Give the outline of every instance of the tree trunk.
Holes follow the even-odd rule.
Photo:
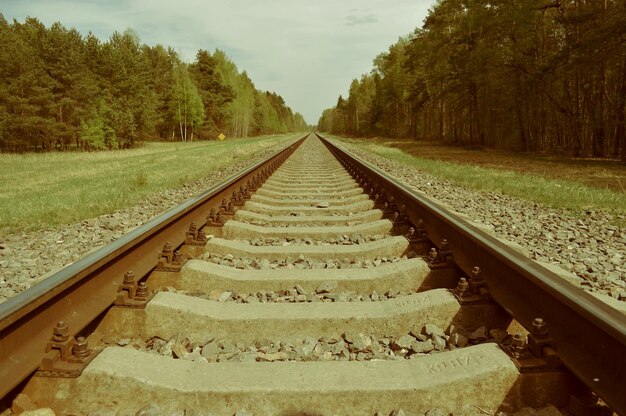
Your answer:
[[[620,85],[618,89],[618,95],[615,109],[615,119],[616,125],[614,141],[614,149],[613,153],[615,158],[620,157],[620,146],[621,148],[621,159],[626,162],[626,141],[625,120],[626,102],[626,53],[624,56],[622,63]]]
[[[445,113],[445,105],[444,101],[440,97],[439,102],[439,110],[440,108],[439,115],[439,140],[445,142],[446,134]]]
[[[181,137],[181,141],[184,141],[183,128],[182,119],[181,106],[180,99],[178,102],[178,111],[179,125]]]
[[[183,85],[183,92],[184,112],[184,137],[183,142],[187,142],[187,130],[188,126],[187,121],[187,115],[188,111],[187,104],[187,95],[186,86],[184,82]]]

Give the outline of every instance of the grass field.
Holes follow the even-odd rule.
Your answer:
[[[387,143],[379,139],[347,139],[328,135],[375,154],[448,180],[474,189],[491,191],[513,196],[550,207],[578,210],[604,210],[619,214],[626,214],[626,192],[592,185],[597,183],[598,172],[602,170],[601,175],[608,176],[617,181],[625,177],[626,167],[610,162],[604,163],[602,169],[596,166],[598,161],[589,161],[587,166],[582,162],[578,168],[572,166],[569,160],[556,160],[546,161],[539,157],[532,157],[510,153],[487,157],[503,159],[499,164],[492,163],[487,167],[477,165],[486,157],[477,154],[469,157],[467,152],[482,153],[474,151],[465,151],[442,146],[433,146],[427,151],[417,142],[412,146],[405,141],[401,141],[401,148],[397,147],[397,142]],[[426,154],[428,157],[419,157],[414,154]],[[574,178],[573,180],[561,179],[565,177]]]
[[[70,223],[93,217],[132,205],[148,194],[175,187],[189,181],[208,176],[211,172],[232,162],[244,161],[258,152],[299,136],[298,134],[287,134],[234,140],[186,143],[146,143],[142,148],[104,152],[77,152],[16,155],[12,154],[0,154],[0,180],[3,185],[0,194],[0,229],[9,230],[17,228],[31,230],[53,225]]]

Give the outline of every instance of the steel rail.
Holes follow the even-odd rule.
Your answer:
[[[389,197],[393,196],[398,206],[405,204],[411,222],[415,224],[421,219],[425,223],[429,239],[438,245],[444,238],[448,240],[457,266],[469,275],[475,266],[479,266],[486,281],[490,296],[515,319],[530,331],[534,319],[541,316],[547,324],[558,355],[566,367],[619,414],[626,414],[626,324],[626,315],[571,284],[539,264],[513,250],[504,243],[480,230],[354,154],[317,134],[339,160],[346,161],[367,178],[370,184],[376,183]]]
[[[278,151],[261,161],[232,176],[201,194],[166,212],[118,239],[55,273],[37,284],[0,305],[0,399],[6,395],[38,368],[56,322],[64,320],[70,330],[70,335],[75,335],[95,319],[114,302],[125,272],[131,270],[139,277],[147,275],[155,266],[164,244],[169,241],[176,248],[184,242],[191,222],[195,221],[199,227],[204,225],[211,208],[218,207],[223,198],[229,199],[234,191],[256,176],[265,180],[269,173],[268,169],[274,169],[301,144],[308,135]]]

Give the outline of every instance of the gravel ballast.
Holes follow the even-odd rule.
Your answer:
[[[305,337],[294,339],[264,339],[248,344],[227,339],[217,339],[209,333],[185,335],[181,333],[167,340],[156,337],[146,340],[125,338],[107,341],[108,345],[117,345],[175,358],[208,363],[231,361],[237,362],[314,361],[357,361],[415,359],[422,355],[452,350],[486,342],[511,343],[511,337],[504,330],[481,327],[472,332],[468,332],[453,326],[447,331],[429,323],[418,333],[410,333],[399,336],[379,338],[359,332],[349,332],[339,335],[331,335],[319,338]]]
[[[196,292],[192,292],[167,288],[168,291],[209,300],[225,303],[292,303],[315,302],[377,302],[417,293],[417,291],[395,291],[391,288],[385,292],[379,293],[375,291],[368,293],[349,291],[336,291],[337,281],[329,281],[319,285],[312,290],[308,290],[298,284],[292,288],[274,291],[270,290],[264,290],[251,293],[239,293],[232,289],[224,291],[218,289],[214,290],[209,293]]]
[[[281,269],[339,269],[362,268],[370,268],[377,267],[383,264],[394,263],[409,258],[413,258],[416,256],[413,251],[401,257],[396,256],[390,257],[378,257],[362,261],[353,259],[328,259],[324,261],[311,259],[302,254],[296,258],[287,258],[282,261],[271,261],[267,259],[247,258],[236,257],[230,254],[223,255],[219,255],[208,253],[201,255],[198,259],[208,261],[219,265],[233,267],[239,269],[258,270]]]
[[[419,191],[469,218],[474,222],[485,225],[496,237],[514,242],[526,248],[531,259],[557,266],[575,275],[580,279],[579,283],[585,290],[602,293],[626,302],[626,228],[617,224],[626,224],[626,216],[597,211],[574,212],[566,210],[549,208],[527,201],[492,192],[479,191],[460,186],[405,165],[365,151],[353,145],[334,141],[351,152]]]

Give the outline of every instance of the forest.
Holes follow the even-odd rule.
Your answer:
[[[115,32],[105,43],[91,33],[83,37],[76,29],[68,29],[58,22],[46,27],[36,17],[10,23],[0,13],[0,142],[0,150],[14,152],[76,149],[99,150],[133,147],[138,141],[153,140],[187,141],[213,139],[221,132],[230,138],[306,130],[307,126],[301,114],[292,112],[281,96],[273,92],[257,90],[245,71],[241,72],[220,49],[211,53],[205,50],[198,50],[194,62],[187,63],[171,48],[144,45],[132,28],[121,33]]]
[[[319,130],[348,135],[402,137],[474,148],[493,147],[578,157],[626,159],[625,111],[626,99],[626,3],[622,0],[439,0],[430,10],[421,27],[401,38],[386,51],[375,58],[372,71],[351,82],[348,97],[339,96],[335,107],[325,110],[317,125]]]

